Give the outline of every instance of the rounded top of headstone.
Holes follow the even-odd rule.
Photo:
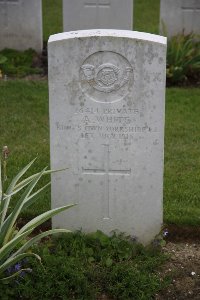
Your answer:
[[[128,30],[123,30],[103,29],[94,29],[92,30],[86,30],[72,31],[60,33],[53,35],[52,34],[49,38],[48,43],[54,42],[62,40],[65,40],[77,38],[100,37],[110,37],[127,38],[137,40],[147,41],[161,44],[166,45],[167,41],[167,38],[163,36],[147,33]]]

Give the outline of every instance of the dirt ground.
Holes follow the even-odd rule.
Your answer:
[[[154,298],[157,300],[173,300],[171,299],[184,300],[189,299],[200,300],[200,228],[188,227],[168,226],[169,234],[166,245],[163,249],[163,251],[171,256],[160,272],[161,277],[168,275],[172,277],[172,281],[168,288],[160,293]]]

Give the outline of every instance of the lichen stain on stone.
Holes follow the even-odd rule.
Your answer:
[[[154,58],[158,57],[158,53],[155,53],[155,52],[152,45],[149,45],[147,51],[146,55],[148,63],[151,64],[152,64]]]
[[[132,106],[133,102],[130,100],[127,101],[127,106],[130,106],[128,107]]]
[[[68,94],[69,92],[71,96],[72,95],[69,100],[69,101],[71,105],[75,105],[76,103],[76,99],[78,98],[79,94],[79,89],[77,87],[78,83],[76,79],[73,79],[70,83],[66,84],[65,83],[65,87],[67,91]]]

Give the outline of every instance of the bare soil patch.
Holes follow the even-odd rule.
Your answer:
[[[200,227],[179,226],[175,225],[169,225],[168,227],[169,233],[166,246],[163,248],[163,252],[169,255],[169,259],[160,271],[161,278],[167,275],[172,279],[171,283],[168,287],[155,297],[156,300],[170,300],[174,299],[179,300],[184,300],[189,299],[200,300]]]
[[[172,281],[166,290],[163,291],[154,298],[157,300],[170,300],[174,299],[181,300],[191,299],[200,300],[200,242],[190,243],[184,242],[168,242],[164,248],[164,252],[170,255],[170,258],[167,262],[162,268],[160,272],[161,277],[168,275],[172,277]]]

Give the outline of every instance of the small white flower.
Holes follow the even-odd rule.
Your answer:
[[[196,275],[196,274],[193,270],[191,273],[192,276]]]
[[[166,237],[167,237],[169,233],[168,229],[165,229],[163,232],[163,236]]]

